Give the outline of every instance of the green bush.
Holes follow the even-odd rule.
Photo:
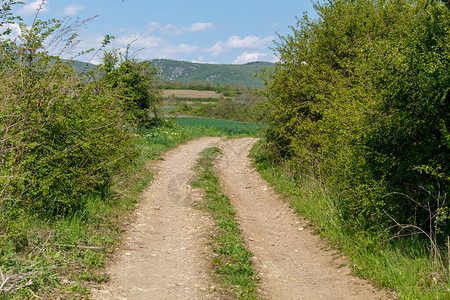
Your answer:
[[[410,20],[404,30],[404,36],[400,39],[388,40],[382,45],[373,46],[381,56],[373,61],[374,71],[373,79],[382,99],[374,112],[367,115],[367,131],[362,135],[363,153],[365,161],[364,167],[375,181],[382,182],[388,192],[395,192],[386,197],[386,210],[400,222],[406,224],[416,224],[428,232],[439,229],[444,230],[446,235],[450,234],[449,223],[445,220],[450,216],[446,202],[450,189],[450,135],[448,129],[450,125],[450,37],[450,13],[448,8],[438,2],[429,5],[427,9]],[[438,224],[435,214],[440,215],[440,219],[445,222]]]
[[[449,234],[447,195],[449,191],[449,107],[449,56],[450,20],[448,7],[437,1],[413,1],[335,0],[314,6],[319,17],[313,21],[305,15],[287,36],[281,36],[276,50],[280,59],[274,70],[265,73],[266,93],[270,100],[267,109],[271,123],[266,135],[272,152],[282,159],[288,159],[298,166],[299,172],[310,174],[328,186],[340,198],[340,207],[347,227],[355,231],[379,233],[423,234],[434,241],[437,233]]]
[[[14,210],[25,210],[42,217],[52,217],[73,211],[83,205],[80,195],[93,192],[104,193],[110,184],[112,175],[128,160],[132,159],[133,153],[130,147],[131,135],[126,131],[127,126],[124,102],[116,99],[114,91],[89,77],[78,76],[64,63],[57,57],[50,56],[46,49],[47,44],[61,44],[63,40],[62,32],[70,32],[78,27],[79,21],[63,25],[59,20],[41,21],[37,20],[31,27],[21,26],[22,34],[15,43],[5,38],[1,40],[0,55],[3,63],[0,67],[0,133],[2,138],[0,144],[0,231],[8,231],[8,216],[14,215]],[[73,35],[63,47],[69,47],[77,35]]]
[[[104,76],[101,78],[103,83],[115,91],[117,97],[121,99],[124,103],[128,114],[128,121],[136,123],[141,126],[148,126],[159,123],[159,116],[158,112],[159,106],[162,96],[160,90],[156,85],[156,78],[158,74],[157,69],[152,66],[150,61],[145,61],[141,62],[129,56],[129,48],[129,44],[125,54],[117,54],[117,51],[105,52],[103,59],[103,68]],[[152,114],[150,117],[150,111]]]

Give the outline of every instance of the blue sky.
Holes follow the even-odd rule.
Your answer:
[[[132,50],[143,49],[136,53],[137,58],[143,59],[164,58],[197,62],[239,64],[255,61],[275,61],[276,57],[270,47],[274,47],[273,40],[277,40],[277,33],[285,35],[290,32],[289,26],[296,25],[296,16],[301,17],[306,10],[309,16],[315,17],[311,0],[240,0],[216,1],[194,0],[185,1],[173,0],[146,1],[142,0],[73,0],[69,1],[47,0],[39,15],[39,19],[58,18],[77,18],[84,19],[97,16],[83,31],[81,35],[82,41],[79,46],[79,50],[99,47],[106,33],[116,37],[108,48],[118,48],[124,50],[128,43],[135,41],[132,45]],[[37,7],[43,0],[29,0],[16,9],[27,24],[31,23]],[[101,61],[97,56],[93,62]],[[81,60],[88,60],[86,56]]]

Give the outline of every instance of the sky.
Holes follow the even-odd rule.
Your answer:
[[[70,53],[65,53],[66,57],[72,56],[82,50],[100,47],[105,35],[111,35],[115,37],[106,49],[118,49],[123,52],[131,42],[130,53],[137,58],[145,60],[162,58],[194,62],[229,64],[242,64],[255,61],[268,61],[275,62],[277,58],[273,51],[274,41],[279,40],[278,34],[285,35],[291,32],[290,26],[294,26],[297,22],[296,17],[301,17],[305,11],[311,17],[315,17],[312,0],[230,0],[226,1],[202,0],[92,0],[46,0],[40,11],[38,18],[44,20],[52,18],[70,20],[95,18],[83,27],[80,35],[81,43]],[[29,25],[33,22],[36,11],[42,0],[27,0],[24,5],[16,6],[15,12],[24,18],[24,22]],[[90,60],[95,63],[101,62],[101,54],[92,58],[92,53],[77,58],[85,61]]]

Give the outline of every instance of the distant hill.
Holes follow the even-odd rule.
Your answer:
[[[151,61],[154,67],[156,67],[163,73],[161,79],[169,81],[184,83],[200,82],[224,85],[233,85],[238,84],[256,88],[263,87],[263,81],[255,77],[255,75],[260,73],[263,68],[269,69],[273,67],[274,63],[264,62],[255,62],[242,65],[220,64],[213,64],[193,63],[189,62],[164,59],[156,59]]]
[[[85,62],[74,60],[63,60],[73,67],[74,72],[76,73],[87,72],[95,68],[97,66],[94,64]]]

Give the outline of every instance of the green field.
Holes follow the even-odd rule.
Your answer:
[[[219,119],[206,118],[196,117],[177,117],[177,124],[185,126],[202,126],[208,128],[212,127],[224,132],[230,135],[249,135],[254,136],[259,134],[267,125],[261,124],[251,123],[237,122]]]

